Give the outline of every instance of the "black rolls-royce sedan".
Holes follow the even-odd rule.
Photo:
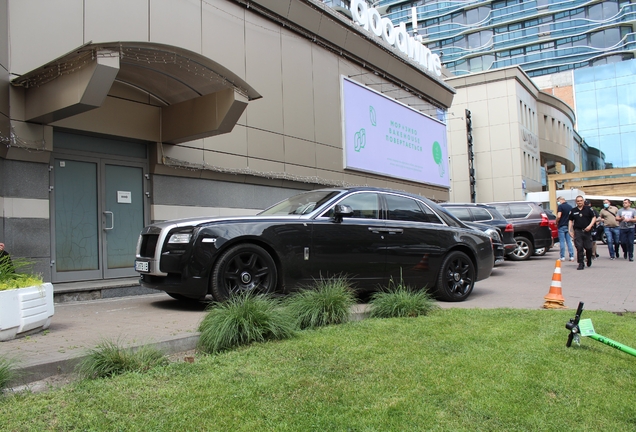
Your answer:
[[[490,237],[470,228],[428,199],[402,192],[366,187],[320,189],[301,193],[278,203],[254,216],[181,219],[152,224],[143,229],[138,243],[135,268],[141,275],[141,286],[165,291],[171,296],[179,300],[202,299],[210,293],[216,301],[223,301],[238,292],[287,293],[308,285],[317,279],[338,276],[347,277],[358,291],[372,291],[388,285],[391,279],[415,288],[427,289],[439,299],[449,301],[462,301],[470,295],[475,282],[487,278],[493,268],[493,250]]]

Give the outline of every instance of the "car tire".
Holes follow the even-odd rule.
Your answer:
[[[253,244],[241,244],[233,247],[224,252],[215,264],[211,279],[211,289],[214,299],[219,302],[227,301],[233,295],[248,293],[269,293],[275,290],[277,283],[277,269],[274,261],[270,254],[261,247]]]
[[[474,265],[472,261],[465,253],[458,251],[453,251],[444,258],[438,277],[435,294],[438,299],[446,301],[457,302],[465,300],[473,290],[476,274]]]
[[[529,259],[533,255],[534,251],[534,247],[531,241],[525,237],[521,236],[516,236],[515,239],[517,246],[513,252],[509,256],[510,259],[514,261],[521,261]]]
[[[206,297],[198,298],[194,298],[185,296],[181,294],[173,293],[167,293],[169,296],[176,300],[178,300],[184,302],[194,303],[202,301]]]

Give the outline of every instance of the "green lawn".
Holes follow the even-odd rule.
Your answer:
[[[114,378],[79,382],[49,393],[10,395],[0,398],[0,431],[80,430],[177,431],[217,430],[222,431],[401,431],[424,430],[462,431],[619,431],[636,430],[636,358],[585,337],[580,346],[565,348],[568,332],[563,326],[575,311],[550,311],[445,309],[420,318],[374,319],[302,332],[292,339],[258,344],[213,356],[197,357],[195,364],[176,363],[141,374],[130,373]],[[617,316],[609,313],[584,311],[583,318],[592,318],[597,332],[630,346],[636,346],[636,315]]]

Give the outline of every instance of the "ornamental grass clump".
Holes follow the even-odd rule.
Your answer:
[[[77,366],[76,371],[82,378],[93,379],[111,377],[129,372],[145,372],[155,367],[168,364],[168,358],[159,350],[150,346],[143,346],[136,349],[132,348],[124,348],[120,346],[115,342],[109,341],[103,341],[96,348],[89,350],[89,354]]]
[[[12,259],[7,255],[0,257],[0,291],[41,285],[43,281],[39,275],[31,274],[32,262],[23,258]]]
[[[234,296],[224,302],[216,302],[211,304],[199,327],[200,335],[198,345],[198,350],[203,353],[212,354],[257,342],[264,342],[268,340],[279,340],[288,338],[293,336],[295,332],[293,321],[281,307],[280,302],[271,297],[246,293]]]
[[[0,357],[0,395],[3,390],[7,388],[8,384],[15,376],[15,371],[13,362],[5,358]]]
[[[287,300],[286,307],[289,312],[295,319],[298,328],[305,329],[349,322],[351,308],[356,302],[354,293],[348,280],[341,276],[316,280],[313,285],[296,293]]]
[[[439,307],[425,290],[416,290],[407,286],[401,281],[397,284],[392,281],[385,290],[376,293],[371,297],[370,306],[370,316],[376,318],[411,317],[426,315]]]

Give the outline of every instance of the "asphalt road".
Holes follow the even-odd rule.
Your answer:
[[[601,256],[592,262],[592,266],[581,271],[577,270],[577,262],[561,261],[562,294],[565,299],[565,306],[575,310],[580,301],[584,301],[586,310],[602,310],[614,312],[636,311],[636,289],[633,276],[636,275],[636,264],[622,258],[610,260],[607,247],[600,242],[597,246],[597,253]],[[519,262],[506,261],[495,268],[489,278],[476,284],[473,293],[466,301],[459,303],[439,303],[444,308],[452,307],[469,308],[494,308],[503,307],[528,309],[541,308],[545,302],[544,297],[549,292],[559,253],[558,246],[541,257],[532,257],[529,261]]]

